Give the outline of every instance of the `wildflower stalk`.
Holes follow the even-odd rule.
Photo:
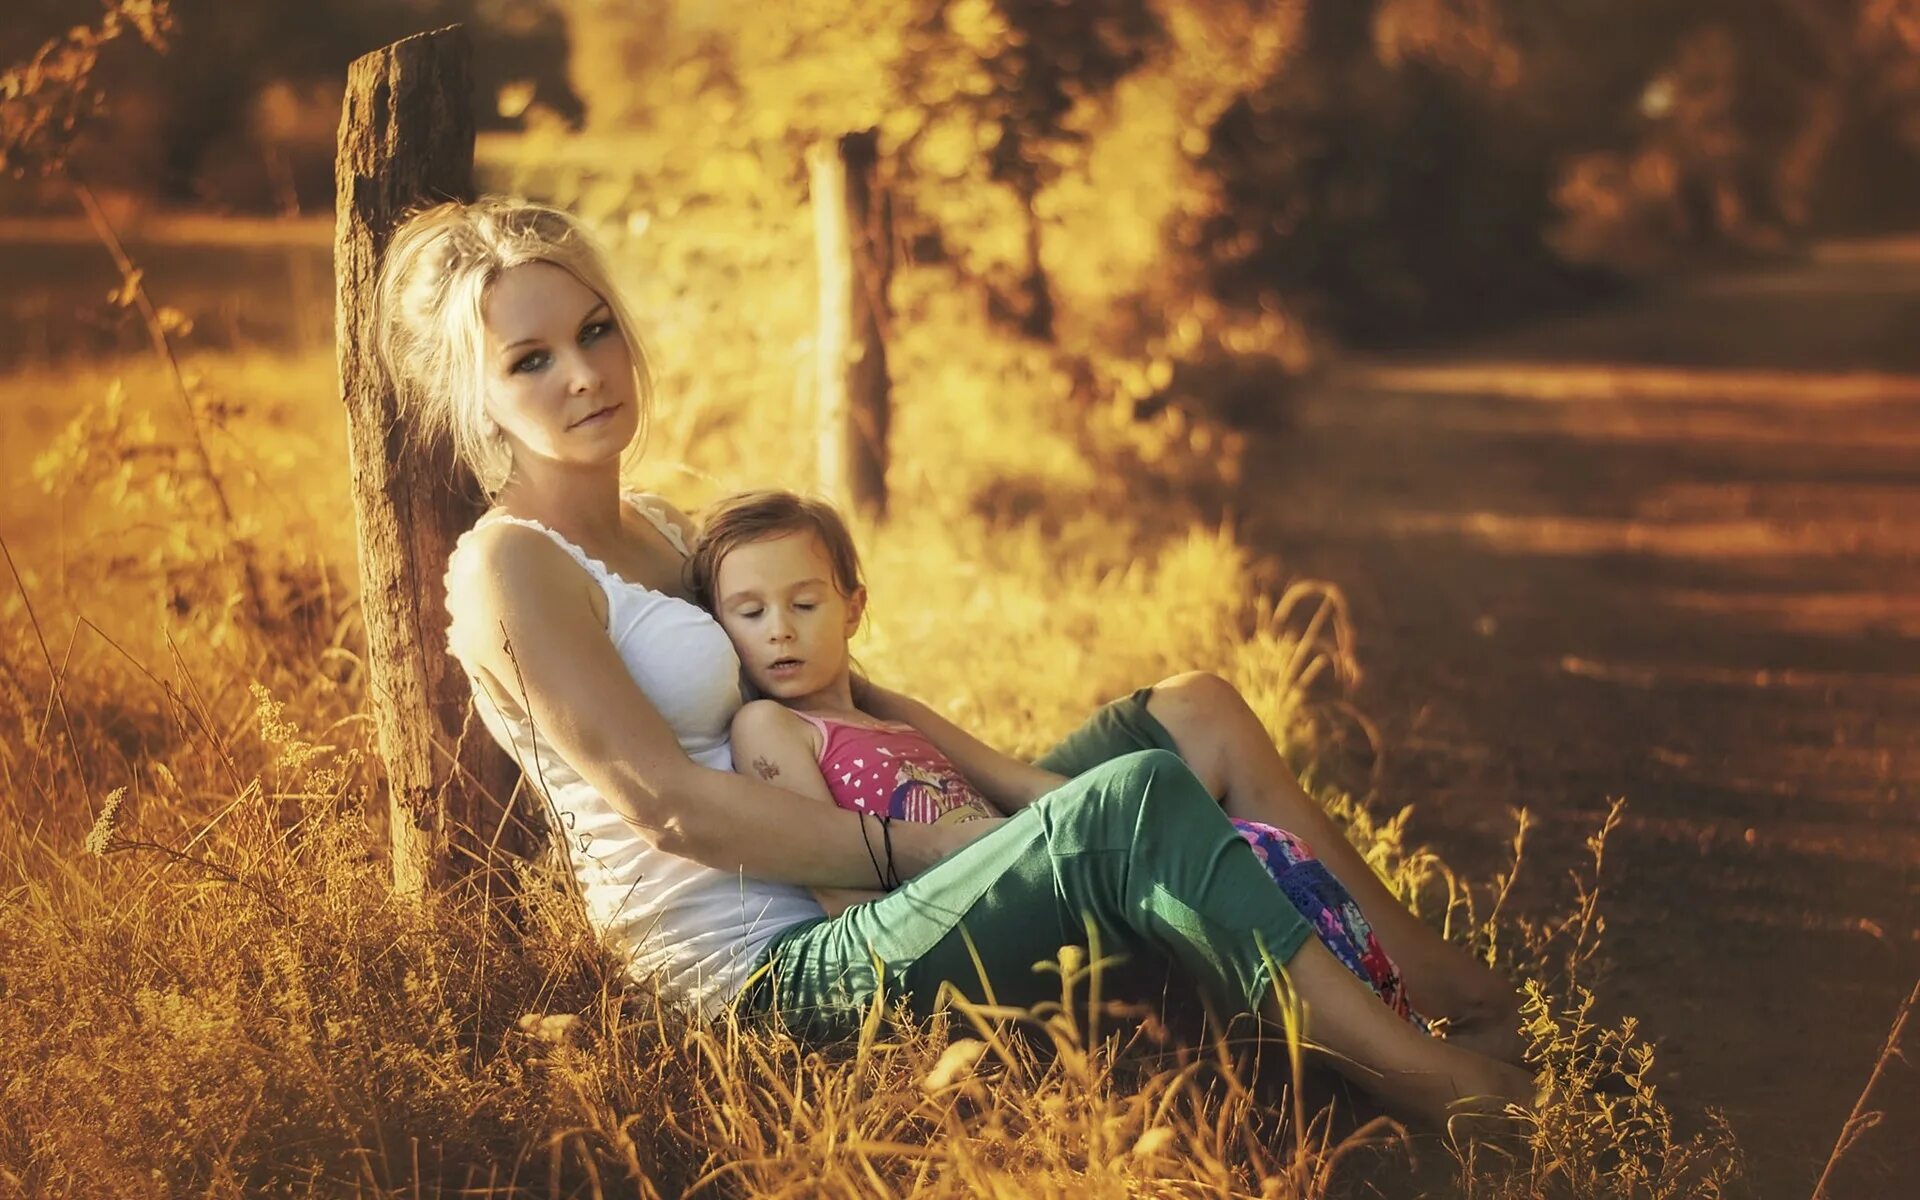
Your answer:
[[[118,830],[119,815],[127,797],[127,788],[121,787],[110,793],[85,840],[85,848],[88,853],[103,858],[113,854],[131,851],[155,852],[170,860],[193,866],[224,882],[236,885],[250,892],[282,919],[290,920],[292,916],[257,884],[240,876],[232,869],[212,860],[193,855],[160,843],[122,836]]]
[[[1883,1115],[1880,1111],[1863,1111],[1864,1106],[1878,1084],[1887,1062],[1900,1056],[1899,1049],[1907,1020],[1920,1000],[1920,982],[1917,982],[1896,1017],[1870,1075],[1847,1119],[1843,1124],[1833,1149],[1811,1196],[1811,1200],[1829,1200],[1828,1183],[1836,1165],[1862,1134],[1880,1123]]]
[[[77,174],[70,164],[61,164],[61,174],[77,198],[102,245],[107,249],[122,280],[121,296],[130,299],[140,315],[154,353],[167,367],[185,418],[193,450],[231,546],[239,558],[250,617],[257,622],[265,618],[262,586],[252,553],[238,532],[233,507],[208,449],[193,398],[167,327],[145,286],[143,272],[136,266],[90,187]]]

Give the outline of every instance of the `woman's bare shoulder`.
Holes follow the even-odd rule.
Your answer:
[[[578,599],[588,597],[588,604],[577,611],[592,618],[591,597],[598,593],[586,568],[555,540],[538,529],[508,521],[493,521],[469,531],[450,563],[447,578],[447,607],[456,631],[480,621],[490,625],[511,617],[535,612],[547,617],[574,610]]]

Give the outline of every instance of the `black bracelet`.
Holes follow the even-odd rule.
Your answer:
[[[882,825],[884,846],[886,857],[886,881],[883,886],[889,891],[897,889],[902,882],[895,865],[890,833],[891,818],[882,814],[879,818]]]
[[[863,811],[859,811],[859,826],[863,842],[875,871],[881,890],[889,890],[885,873],[882,868],[879,860],[872,849],[871,842],[865,832],[865,819],[868,814]],[[882,817],[883,831],[885,837],[885,824],[886,818]]]

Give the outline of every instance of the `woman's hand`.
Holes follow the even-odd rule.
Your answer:
[[[812,888],[810,890],[829,918],[836,917],[850,908],[883,897],[888,893],[872,889],[852,888]]]
[[[1007,817],[979,817],[936,827],[946,835],[946,845],[942,853],[943,858],[994,832],[1007,822]]]

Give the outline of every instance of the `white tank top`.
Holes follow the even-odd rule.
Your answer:
[[[635,833],[598,792],[562,759],[546,738],[537,738],[518,705],[504,711],[462,659],[479,713],[490,734],[521,764],[524,775],[550,799],[590,921],[626,959],[635,979],[657,975],[663,993],[713,1016],[739,991],[756,957],[777,932],[823,912],[806,889],[720,871],[656,849]],[[608,636],[637,684],[674,731],[689,758],[715,770],[732,770],[729,724],[742,702],[739,661],[722,627],[696,605],[625,580],[558,533],[537,521],[496,513],[482,518],[473,529],[504,521],[539,530],[557,543],[599,583],[607,599]],[[645,497],[627,493],[622,498],[649,519],[684,556],[688,551],[677,527]],[[449,609],[463,589],[463,571],[478,570],[477,562],[461,563],[469,531],[455,544],[447,574]]]

